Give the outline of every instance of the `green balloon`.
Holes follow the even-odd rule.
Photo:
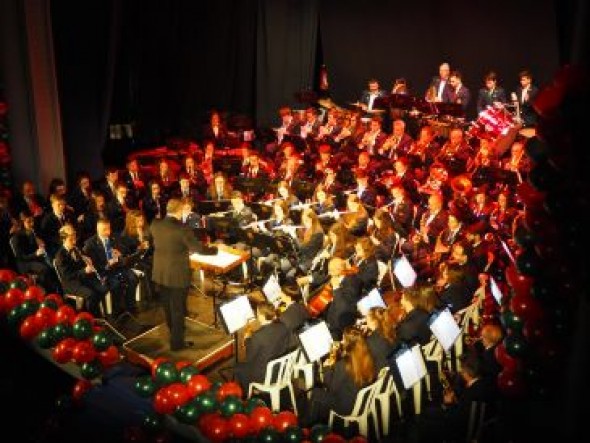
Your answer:
[[[6,292],[9,288],[9,287],[8,283],[4,282],[5,281],[0,281],[0,294],[2,294]]]
[[[84,340],[90,338],[93,332],[91,323],[88,319],[82,318],[76,321],[73,325],[73,337],[79,340]]]
[[[185,384],[187,384],[191,377],[199,373],[198,367],[190,365],[192,366],[186,366],[181,369],[179,373],[180,381]]]
[[[80,367],[81,374],[85,379],[90,380],[94,379],[101,375],[102,366],[99,360],[96,359],[92,361],[83,363]]]
[[[298,443],[302,441],[304,436],[303,434],[303,430],[298,426],[290,426],[285,429],[285,430],[283,434],[283,440],[287,443]]]
[[[143,423],[143,427],[151,432],[155,432],[161,430],[162,428],[162,417],[155,413],[148,413],[144,418]]]
[[[155,377],[157,382],[161,385],[167,385],[179,381],[179,373],[173,362],[166,361],[159,364],[155,372]]]
[[[277,430],[271,427],[267,427],[259,432],[258,435],[258,442],[265,443],[275,443],[279,441],[280,441],[280,435]]]
[[[325,437],[325,436],[331,432],[331,427],[325,424],[316,424],[311,428],[310,433],[310,441],[317,443],[321,442]]]
[[[241,413],[243,409],[242,406],[242,401],[238,397],[234,396],[227,396],[223,401],[220,406],[220,411],[223,417],[230,417],[237,413]]]
[[[243,411],[244,414],[249,415],[252,411],[255,408],[259,406],[263,407],[267,406],[265,402],[261,399],[257,397],[252,397],[250,398],[244,402]]]
[[[45,299],[40,305],[40,307],[48,307],[54,311],[58,309],[59,307],[55,300],[49,299]]]
[[[523,337],[516,335],[512,334],[507,336],[504,341],[504,345],[508,354],[514,358],[518,358],[523,357],[527,353],[528,349],[528,345],[526,341]]]
[[[70,325],[63,323],[58,323],[52,327],[53,333],[54,338],[56,343],[68,337],[71,337],[73,332],[72,333],[72,328]]]
[[[36,313],[40,306],[40,303],[36,300],[26,300],[20,305],[25,314],[24,315],[26,316],[31,315]]]
[[[195,424],[200,416],[199,407],[195,402],[190,402],[177,408],[175,412],[175,417],[183,423],[188,424]]]
[[[21,322],[26,316],[25,312],[22,307],[22,304],[20,304],[11,309],[8,314],[7,319],[8,323],[11,327],[15,329],[19,327]]]
[[[521,334],[524,324],[523,319],[510,310],[506,310],[502,315],[502,321],[507,329],[511,330],[514,333]]]
[[[197,405],[201,413],[205,413],[214,412],[218,407],[218,403],[215,396],[212,392],[206,392],[199,395],[195,398],[195,402]]]
[[[137,379],[135,383],[135,390],[140,397],[149,398],[154,395],[158,388],[151,376],[142,376]]]
[[[113,344],[113,340],[111,336],[104,330],[96,332],[93,336],[92,341],[93,345],[97,351],[103,351],[109,348]]]
[[[37,338],[37,342],[40,347],[44,349],[49,349],[57,343],[53,334],[53,328],[48,327],[43,330],[38,334]]]

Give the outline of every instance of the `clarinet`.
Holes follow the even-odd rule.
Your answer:
[[[96,268],[93,264],[91,259],[83,254],[79,249],[78,247],[73,248],[77,255],[83,260],[86,265],[90,267],[98,280],[101,284],[105,284],[106,280],[106,277],[100,275],[100,274]]]

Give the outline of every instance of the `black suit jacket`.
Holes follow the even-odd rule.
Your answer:
[[[54,263],[60,279],[63,290],[67,293],[76,293],[78,289],[91,279],[95,279],[97,278],[95,274],[87,274],[85,271],[86,265],[82,258],[77,255],[75,260],[71,253],[61,246],[55,257]]]
[[[59,231],[63,225],[68,224],[69,223],[76,227],[76,221],[72,212],[65,209],[63,221],[59,220],[53,211],[47,212],[41,221],[39,235],[44,240],[47,251],[51,257],[54,257],[57,251],[61,246],[61,241],[59,237]]]
[[[345,359],[341,359],[335,363],[333,368],[324,369],[324,381],[327,388],[328,408],[342,415],[347,415],[351,413],[355,403],[357,395],[361,388],[356,385],[346,369]]]
[[[460,104],[464,111],[466,110],[470,101],[471,95],[470,90],[462,84],[458,92],[455,90],[452,91],[452,103],[456,103]]]
[[[450,103],[452,102],[453,94],[452,88],[447,80],[442,93],[442,102],[445,103]],[[437,93],[441,82],[441,81],[440,77],[435,77],[431,80],[430,87],[430,88],[434,88]]]
[[[152,222],[156,218],[160,219],[164,217],[166,213],[166,198],[161,195],[156,201],[152,196],[146,195],[142,201],[141,206],[144,213],[146,217],[148,224]]]
[[[166,217],[160,220],[154,220],[150,226],[150,231],[154,244],[154,257],[152,275],[152,280],[157,284],[169,287],[180,288],[188,288],[191,282],[191,273],[189,257],[189,253],[194,252],[202,254],[217,254],[217,248],[207,246],[195,237],[192,229],[183,225],[181,221],[171,217]]]
[[[83,247],[84,254],[90,257],[94,266],[101,275],[106,275],[106,273],[111,271],[111,269],[107,267],[107,260],[106,253],[102,240],[96,235],[94,235],[86,240]],[[118,249],[122,254],[124,249],[121,245],[119,241],[114,235],[109,238],[112,249]]]
[[[517,98],[520,109],[521,118],[522,118],[524,126],[533,126],[537,123],[538,116],[536,112],[532,106],[537,95],[539,90],[535,85],[531,85],[526,98],[523,102],[522,97],[522,87],[518,87],[516,91]]]
[[[370,91],[367,90],[363,91],[363,92],[359,101],[363,104],[368,105],[370,97]],[[377,95],[373,103],[373,109],[375,109],[375,101],[379,98],[388,96],[387,91],[381,89],[377,91]]]
[[[484,110],[489,106],[493,106],[495,102],[506,103],[506,94],[504,89],[500,87],[497,87],[492,90],[485,88],[481,88],[478,93],[477,106],[477,110],[478,114]]]
[[[287,307],[285,311],[280,314],[280,321],[286,326],[290,333],[289,344],[289,349],[293,349],[298,346],[298,342],[296,334],[301,327],[305,324],[305,322],[312,318],[306,308],[301,303],[295,302]]]
[[[378,373],[383,367],[388,366],[387,359],[393,349],[393,344],[388,342],[379,332],[373,331],[366,339],[367,344],[370,352],[373,358],[375,366],[375,371]]]
[[[355,276],[361,281],[361,294],[365,294],[369,291],[376,287],[378,275],[378,268],[377,259],[375,257],[362,261],[358,266],[358,272]]]
[[[68,196],[67,200],[69,207],[70,205],[73,209],[76,217],[87,212],[90,208],[90,191],[87,198],[79,187],[76,187]]]
[[[425,310],[419,309],[414,309],[407,314],[403,320],[399,322],[396,331],[396,346],[404,342],[410,345],[417,344],[423,345],[428,343],[432,334],[428,324],[429,314]]]
[[[354,293],[354,289],[352,285],[343,280],[340,287],[333,291],[333,300],[330,304],[325,312],[325,319],[334,340],[341,341],[342,335],[344,328],[355,323],[358,313],[356,305],[357,300]]]

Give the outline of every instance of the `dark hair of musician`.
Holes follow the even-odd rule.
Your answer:
[[[167,203],[166,208],[166,212],[169,214],[176,214],[180,212],[182,210],[183,204],[182,200],[178,198],[171,198]]]
[[[318,193],[320,192],[324,192],[325,196],[325,200],[324,205],[329,206],[333,205],[334,201],[334,196],[326,190],[323,184],[319,183],[314,190],[313,196],[312,199],[313,202],[317,202],[319,201],[318,197]]]
[[[382,239],[394,236],[395,230],[391,216],[385,209],[378,209],[374,214],[373,219],[380,221],[380,226],[376,232],[377,234],[377,238],[381,240]]]
[[[525,70],[520,71],[518,75],[519,79],[521,79],[524,77],[531,79],[532,79],[532,75],[530,71],[525,69]]]
[[[261,303],[257,305],[256,310],[257,314],[261,316],[267,321],[273,321],[277,319],[277,313],[275,308],[271,303],[267,302],[261,302]]]
[[[353,380],[357,387],[362,387],[372,382],[375,377],[375,365],[371,354],[362,331],[358,327],[352,326],[347,326],[343,332],[343,350],[346,370]]]
[[[493,81],[496,82],[497,80],[497,76],[495,72],[494,71],[490,71],[484,76],[484,80],[485,82],[489,81]]]
[[[61,242],[63,243],[67,238],[76,233],[76,231],[73,225],[69,223],[64,224],[59,230],[59,237]]]
[[[387,309],[382,307],[373,307],[369,309],[367,314],[367,318],[375,322],[377,326],[377,330],[389,343],[393,344],[395,340],[395,326],[392,320],[392,316],[390,316]]]
[[[369,237],[365,236],[357,238],[356,243],[362,250],[365,259],[368,258],[374,257],[375,253],[375,246]]]
[[[481,376],[481,364],[477,357],[474,355],[468,353],[461,356],[460,361],[461,359],[461,372],[468,375],[471,379],[475,379]]]
[[[329,229],[329,234],[336,236],[336,248],[332,256],[345,259],[350,255],[353,249],[355,238],[348,228],[340,221],[333,224]]]
[[[460,80],[462,79],[462,75],[460,71],[456,70],[451,72],[450,77],[454,77]]]
[[[436,293],[433,287],[428,285],[420,285],[404,289],[402,297],[412,305],[414,309],[422,309],[429,313],[433,311],[436,305],[437,297]]]

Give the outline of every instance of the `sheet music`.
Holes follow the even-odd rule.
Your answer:
[[[277,276],[273,274],[269,278],[262,288],[264,294],[268,301],[276,307],[280,302],[280,298],[282,290],[281,289]]]
[[[329,353],[331,349],[333,341],[329,330],[326,323],[322,321],[299,334],[299,339],[307,357],[310,362],[313,362],[318,360]]]
[[[241,259],[240,255],[234,254],[219,248],[217,254],[213,255],[205,255],[194,253],[190,255],[190,260],[211,265],[222,268],[225,268],[235,263]]]
[[[378,289],[375,288],[369,292],[365,297],[361,298],[357,304],[357,308],[361,314],[361,315],[365,316],[372,307],[381,307],[385,308],[386,305]]]
[[[417,274],[408,260],[406,256],[401,256],[399,259],[395,260],[393,271],[394,274],[404,288],[410,287],[416,282]]]
[[[233,300],[226,303],[220,306],[220,312],[228,333],[232,334],[246,325],[248,321],[255,318],[254,312],[246,295],[242,295]]]
[[[433,319],[429,326],[434,335],[441,344],[444,350],[447,351],[452,347],[460,333],[460,329],[451,313],[448,309],[439,312]]]

